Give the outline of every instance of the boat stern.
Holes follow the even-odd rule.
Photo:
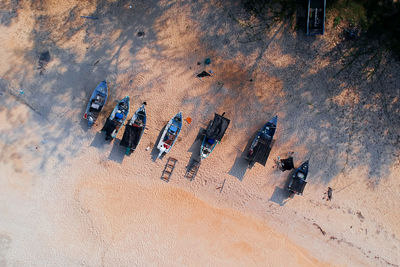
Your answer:
[[[88,123],[88,127],[91,128],[94,124],[94,120],[92,116],[87,116]]]

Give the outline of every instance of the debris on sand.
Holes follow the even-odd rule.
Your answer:
[[[358,218],[359,218],[361,222],[363,222],[365,218],[359,210],[357,213],[356,212]]]
[[[211,74],[205,71],[204,71],[200,73],[196,76],[200,78],[203,77],[211,76]]]
[[[321,232],[323,235],[326,235],[326,233],[318,224],[314,223],[312,224],[317,227]]]
[[[284,159],[282,159],[278,156],[277,164],[278,168],[279,169],[283,172],[287,170],[292,170],[294,168],[294,164],[293,157],[290,155],[288,158]]]
[[[140,30],[137,34],[138,37],[143,37],[145,34],[145,32],[141,31]]]
[[[221,186],[220,186],[215,189],[220,190],[220,194],[221,193],[224,187],[226,179],[225,178]]]
[[[211,59],[210,58],[206,58],[204,62],[207,66],[208,65],[211,63]]]
[[[91,19],[94,20],[98,19],[98,17],[92,16],[81,16],[81,18]]]

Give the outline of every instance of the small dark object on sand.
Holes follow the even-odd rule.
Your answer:
[[[253,82],[253,79],[248,80],[251,82]]]
[[[201,65],[201,62],[197,62],[197,65]]]
[[[211,74],[207,73],[209,72],[204,71],[202,72],[196,76],[198,77],[202,77],[211,76]]]
[[[294,157],[290,156],[286,159],[281,159],[280,162],[280,168],[282,172],[288,170],[292,170],[294,167],[293,158]]]
[[[343,30],[343,32],[344,36],[346,40],[354,40],[358,38],[359,36],[359,29],[355,27],[350,27]]]
[[[39,61],[49,62],[51,57],[50,58],[50,54],[49,51],[44,51],[46,52],[41,53],[39,57]]]
[[[39,65],[38,69],[40,70],[40,75],[42,75],[44,70],[45,70],[46,65],[47,65],[51,58],[49,51],[46,51],[42,53],[39,56]]]
[[[98,19],[98,17],[92,16],[81,16],[81,18],[91,19],[94,20]]]
[[[204,63],[207,65],[209,65],[211,63],[211,59],[210,58],[206,58]]]
[[[138,37],[141,37],[145,35],[145,32],[141,31],[140,30],[137,34]]]

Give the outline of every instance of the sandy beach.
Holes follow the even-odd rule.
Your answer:
[[[246,21],[253,21],[240,4],[233,1],[41,1],[0,1],[0,58],[2,62],[0,69],[0,266],[399,266],[400,258],[400,65],[396,62],[387,63],[383,77],[366,80],[356,66],[339,73],[341,63],[338,32],[328,21],[325,35],[310,37],[286,23],[274,23],[268,30],[249,27]],[[124,127],[113,142],[107,144],[100,130],[117,101],[126,96],[131,98],[129,119],[142,102],[147,101],[147,126],[137,150],[127,157],[120,143]],[[193,182],[184,178],[189,162],[199,155],[200,141],[197,137],[216,113],[224,113],[231,123],[222,141],[202,164]],[[265,167],[257,164],[249,170],[243,157],[252,137],[274,114],[279,117],[274,146]],[[274,159],[285,156],[294,150],[295,167],[310,159],[308,183],[302,196],[289,197],[285,189],[290,173],[276,170]],[[179,110],[193,121],[189,124],[185,120],[179,138],[169,154],[158,160],[155,147],[164,126]],[[95,125],[90,130],[82,117],[93,89],[104,79],[109,84],[109,98]],[[169,183],[159,179],[169,156],[178,161]],[[325,199],[328,186],[334,190],[331,202]],[[199,79],[196,74],[208,71],[212,76]],[[203,63],[207,57],[212,61],[209,65]],[[48,52],[49,58],[38,60]]]

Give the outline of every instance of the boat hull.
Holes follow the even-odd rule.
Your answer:
[[[252,142],[248,152],[247,153],[247,159],[249,163],[250,168],[257,162],[265,166],[273,143],[273,139],[276,129],[278,116],[275,116],[263,126],[257,134],[257,135]]]
[[[295,194],[302,195],[306,184],[307,184],[306,180],[308,175],[309,163],[308,159],[307,161],[303,163],[300,167],[296,169],[292,176],[287,188],[290,192]]]
[[[132,118],[130,119],[125,128],[125,131],[122,139],[120,143],[120,145],[126,147],[126,151],[125,153],[126,155],[130,155],[135,150],[141,139],[143,135],[146,125],[147,116],[145,108],[145,104],[143,104],[134,114]]]
[[[88,122],[88,126],[89,128],[93,126],[99,115],[99,114],[105,105],[108,97],[108,89],[106,81],[101,81],[96,87],[92,93],[85,111],[83,118],[87,120]]]
[[[157,148],[159,151],[158,158],[162,156],[165,153],[169,153],[173,146],[177,140],[182,127],[182,114],[183,113],[179,112],[169,121],[165,128],[163,133],[157,146]]]
[[[204,136],[202,142],[200,152],[200,159],[202,160],[207,158],[215,148],[217,144],[217,141],[214,142],[214,144],[210,144],[207,140],[207,136]]]
[[[103,128],[102,127],[102,131],[106,133],[106,140],[113,140],[117,135],[119,131],[122,127],[126,120],[129,113],[129,97],[127,96],[119,102],[113,110],[107,120]],[[118,117],[117,113],[122,114],[122,118],[118,118]]]

